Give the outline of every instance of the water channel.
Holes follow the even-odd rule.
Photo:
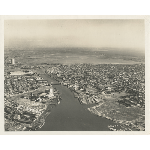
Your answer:
[[[78,99],[74,97],[73,93],[65,86],[61,85],[53,85],[53,87],[57,89],[59,92],[62,99],[60,103],[54,108],[52,110],[50,114],[46,119],[45,124],[37,131],[111,131],[108,129],[108,125],[114,125],[114,123],[110,120],[97,116],[89,112],[86,105],[81,105],[78,100]],[[54,80],[47,75],[45,74],[40,75],[49,82],[47,83],[56,82],[58,82]]]

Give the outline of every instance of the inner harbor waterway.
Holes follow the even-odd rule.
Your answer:
[[[53,87],[57,89],[59,92],[62,99],[60,103],[61,104],[56,105],[54,109],[53,108],[49,116],[46,117],[45,124],[37,131],[111,131],[108,129],[108,125],[114,125],[113,121],[97,116],[91,113],[87,110],[87,106],[85,105],[81,105],[78,100],[79,99],[75,98],[73,94],[67,87],[60,84],[54,84]],[[42,77],[47,80],[50,85],[51,82],[56,83],[58,83],[57,82],[46,74],[41,74],[41,78]]]

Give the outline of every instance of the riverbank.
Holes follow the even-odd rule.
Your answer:
[[[60,103],[59,96],[59,92],[54,89],[53,88],[54,96],[50,97],[46,91],[46,90],[50,88],[47,83],[43,83],[45,84],[41,84],[41,85],[38,89],[14,95],[9,97],[5,96],[5,102],[4,100],[5,106],[4,113],[5,117],[5,121],[4,128],[5,126],[5,131],[34,131],[43,126],[46,118],[50,113],[52,108],[51,106],[54,105],[56,105]]]
[[[137,106],[131,107],[127,107],[123,105],[121,105],[117,102],[117,98],[122,95],[124,95],[124,93],[118,93],[114,95],[117,95],[111,98],[106,98],[98,103],[84,104],[82,106],[82,104],[79,99],[78,96],[74,95],[74,93],[71,89],[66,86],[61,85],[63,86],[63,87],[68,89],[73,95],[76,100],[78,100],[78,101],[83,108],[88,110],[88,111],[94,115],[107,119],[113,122],[114,122],[115,125],[109,124],[108,127],[110,130],[115,131],[144,131],[145,129],[145,119],[144,112],[143,108],[141,108]],[[53,79],[51,80],[56,80],[54,79]]]
[[[45,123],[45,121],[47,117],[48,116],[49,116],[52,110],[55,105],[48,104],[47,107],[47,109],[39,116],[40,117],[36,119],[30,126],[26,127],[25,131],[34,131],[40,129],[38,128],[42,128],[42,127]]]
[[[65,86],[58,84],[57,85],[53,85],[53,87],[57,89],[60,93],[60,95],[62,99],[61,103],[51,111],[50,115],[48,115],[45,121],[45,124],[37,131],[110,131],[108,127],[110,125],[114,125],[116,124],[112,121],[101,117],[99,117],[93,114],[87,109],[87,105],[81,105],[78,100],[79,99],[75,98],[73,92],[69,91],[71,90]],[[54,82],[56,81],[48,76],[49,75],[43,74],[42,77],[48,81],[48,83]],[[88,106],[91,107],[97,104],[92,104]]]
[[[95,106],[87,109],[94,114],[113,121],[113,122],[117,124],[117,126],[111,126],[113,125],[107,126],[111,129],[109,130],[118,131],[145,131],[145,118],[144,111],[143,109],[136,106],[134,107],[127,107],[123,105],[119,105],[115,100],[111,99],[107,100],[103,103],[97,106]]]
[[[145,129],[145,119],[144,112],[143,108],[141,108],[137,106],[126,107],[125,105],[122,105],[117,102],[117,99],[121,96],[126,95],[126,93],[124,92],[118,93],[114,93],[114,96],[107,98],[105,97],[102,101],[102,99],[97,103],[82,103],[81,99],[79,98],[79,94],[75,93],[72,89],[68,88],[68,86],[64,86],[66,87],[72,92],[74,96],[79,102],[82,106],[93,114],[97,116],[105,118],[114,122],[117,125],[108,125],[108,128],[113,131],[144,131]],[[100,96],[103,97],[103,95]]]

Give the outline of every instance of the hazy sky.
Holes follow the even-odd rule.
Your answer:
[[[145,46],[144,37],[144,20],[101,20],[103,19],[97,20],[73,20],[67,19],[69,20],[5,20],[4,31],[5,47],[14,48],[18,49],[19,48],[23,49],[25,48],[27,49],[40,47],[86,47],[91,48],[89,47],[98,48],[106,47],[115,48],[122,48],[122,49],[126,48],[144,51],[144,44]]]

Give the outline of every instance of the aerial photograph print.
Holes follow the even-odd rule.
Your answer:
[[[4,22],[4,116],[4,132],[22,131],[21,133],[33,131],[38,133],[46,131],[109,131],[118,133],[122,131],[145,131],[145,19],[5,19]]]

